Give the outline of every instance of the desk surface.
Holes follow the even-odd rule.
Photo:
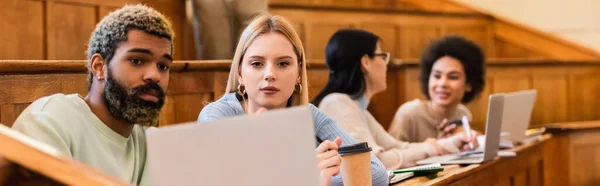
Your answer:
[[[506,157],[498,158],[482,164],[475,164],[464,166],[454,165],[444,166],[445,170],[438,173],[437,177],[429,177],[421,176],[408,179],[393,185],[396,186],[423,185],[448,185],[455,184],[462,185],[465,183],[477,183],[474,181],[486,180],[491,181],[487,183],[505,182],[503,180],[508,176],[509,181],[515,175],[508,175],[511,173],[517,174],[521,171],[502,171],[502,173],[498,173],[499,170],[504,170],[504,167],[510,167],[529,169],[529,166],[517,165],[526,162],[532,162],[534,167],[536,163],[540,163],[542,154],[541,144],[547,141],[551,138],[551,135],[547,134],[540,138],[538,141],[516,147],[509,150],[517,153],[517,157]],[[540,175],[544,173],[536,172]],[[530,182],[535,180],[530,178]],[[540,171],[543,169],[536,169]]]
[[[596,129],[600,128],[600,121],[596,120],[597,121],[581,121],[575,122],[557,123],[553,123],[542,125],[548,129],[570,130],[574,130],[591,129]]]

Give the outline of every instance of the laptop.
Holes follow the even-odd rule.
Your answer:
[[[148,147],[148,157],[152,185],[204,185],[237,186],[241,185],[256,186],[276,186],[285,185],[296,186],[317,185],[319,177],[317,162],[314,149],[316,144],[312,114],[307,106],[286,109],[274,110],[255,116],[245,116],[232,118],[201,124],[194,122],[189,123],[150,129],[146,132]]]
[[[526,131],[529,127],[530,121],[536,98],[537,90],[525,90],[527,91],[522,91],[504,94],[504,113],[502,121],[502,132],[509,134],[503,138],[511,141],[514,143],[519,143],[527,138]]]
[[[498,151],[500,140],[500,129],[502,122],[503,117],[504,101],[504,94],[492,94],[489,98],[488,110],[487,117],[485,141],[483,153],[476,152],[477,150],[458,153],[440,156],[432,157],[422,160],[416,162],[420,165],[436,163],[445,164],[473,164],[482,163],[493,159],[498,156]]]

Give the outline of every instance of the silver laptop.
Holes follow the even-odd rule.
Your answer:
[[[503,139],[507,139],[515,143],[519,143],[526,139],[526,133],[525,133],[529,126],[531,117],[535,102],[537,90],[525,90],[527,91],[522,91],[510,93],[505,94],[504,103],[504,115],[502,121],[502,132],[506,132],[508,135]]]
[[[317,160],[315,154],[315,136],[312,115],[308,107],[304,106],[267,112],[257,116],[238,117],[200,124],[194,122],[190,123],[151,129],[147,131],[148,156],[152,185],[204,185],[237,186],[241,185],[254,186],[275,186],[286,185],[295,186],[318,185],[318,173]]]
[[[445,164],[473,164],[482,163],[493,159],[498,156],[498,152],[500,139],[500,129],[502,122],[503,117],[504,101],[504,94],[492,94],[489,98],[486,129],[485,141],[483,153],[479,153],[475,150],[470,152],[469,151],[460,153],[432,157],[422,160],[416,162],[420,165],[436,163]]]

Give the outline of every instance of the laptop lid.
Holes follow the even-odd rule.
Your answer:
[[[496,157],[498,152],[500,140],[501,126],[503,118],[504,112],[504,94],[493,94],[489,96],[488,112],[487,115],[486,132],[486,136],[483,160],[483,162],[490,160]]]
[[[528,129],[537,94],[537,90],[525,90],[527,91],[522,91],[505,94],[504,113],[503,121],[502,126],[502,132],[507,132],[511,134],[507,138],[514,142],[518,142],[523,141],[526,137],[525,131]]]
[[[257,116],[248,116],[231,118],[208,123],[199,124],[195,122],[152,129],[147,131],[148,153],[149,166],[153,185],[208,185],[231,186],[245,185],[254,186],[273,186],[288,185],[295,186],[318,185],[318,169],[316,163],[314,126],[311,112],[307,106],[293,108],[270,111]]]

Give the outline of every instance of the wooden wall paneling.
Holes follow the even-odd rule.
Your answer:
[[[325,48],[329,40],[333,34],[337,31],[341,29],[348,28],[352,28],[352,23],[328,22],[305,22],[306,30],[305,36],[306,38],[305,46],[306,54],[308,59],[325,59]]]
[[[15,104],[0,104],[0,110],[3,112],[0,112],[0,123],[4,124],[10,127],[18,117],[22,111],[24,111],[30,103],[19,103]]]
[[[568,103],[568,84],[567,86],[568,79],[566,75],[566,69],[558,67],[556,68],[545,68],[541,67],[533,69],[532,75],[533,79],[533,88],[538,90],[538,93],[536,97],[536,102],[534,108],[531,126],[535,126],[539,124],[568,121],[568,115],[569,111],[567,101]]]
[[[525,26],[503,20],[497,20],[493,22],[495,36],[510,43],[534,52],[542,54],[546,57],[561,60],[597,60],[600,55],[598,52],[579,45],[577,45],[556,36]]]
[[[98,14],[96,22],[98,23],[99,21],[111,12],[112,12],[119,8],[120,7],[106,6],[99,6],[98,9]]]
[[[417,99],[426,99],[425,95],[421,92],[419,81],[419,68],[420,67],[416,66],[414,67],[406,68],[405,75],[405,79],[406,79],[404,92],[405,98],[405,100],[401,100],[400,104]]]
[[[161,126],[197,121],[200,112],[204,106],[214,100],[212,91],[208,93],[186,94],[175,95],[169,96],[170,106],[168,111],[171,111],[171,108],[175,108],[173,112],[163,116],[163,121],[169,121],[165,123],[161,123]]]
[[[61,92],[62,82],[69,81],[76,81],[77,79],[68,74],[39,74],[37,75],[22,75],[0,76],[0,85],[4,85],[0,92],[0,104],[5,104],[26,103],[30,103],[41,97]]]
[[[85,97],[88,93],[88,89],[89,85],[88,76],[87,74],[72,74],[73,78],[69,81],[62,81],[61,84],[61,92],[59,93],[68,94],[72,94],[77,93]]]
[[[274,14],[281,15],[295,22],[303,22],[305,27],[305,47],[308,52],[309,59],[323,59],[323,53],[325,44],[329,39],[332,33],[342,28],[356,27],[374,31],[384,35],[388,38],[393,38],[390,36],[392,26],[398,28],[395,44],[396,46],[396,55],[403,59],[419,57],[423,49],[430,40],[441,36],[440,25],[448,26],[469,34],[474,37],[485,38],[489,40],[479,39],[482,43],[491,44],[493,41],[490,34],[491,20],[481,16],[461,16],[425,15],[388,12],[384,13],[361,12],[338,10],[318,10],[283,8],[275,8],[270,11]],[[487,29],[487,34],[479,34],[470,28]],[[404,40],[411,43],[404,43]],[[412,43],[419,44],[416,46]],[[464,29],[461,27],[469,27]]]
[[[544,150],[543,155],[544,155],[543,162],[544,170],[543,181],[544,185],[551,186],[560,186],[569,185],[569,178],[570,172],[569,168],[570,152],[570,142],[569,135],[565,133],[561,134],[553,134],[552,139],[545,143],[543,147]]]
[[[355,6],[366,5],[368,4],[368,0],[313,0],[312,3],[314,5],[326,5],[345,6]]]
[[[451,25],[477,25],[490,24],[491,20],[483,16],[451,16],[440,14],[427,14],[396,12],[378,12],[334,9],[325,9],[293,8],[274,8],[269,11],[273,14],[283,16],[291,20],[300,20],[308,22],[323,22],[321,21],[340,23],[376,23],[384,21],[392,23],[395,25],[415,25],[428,26]]]
[[[396,0],[398,1],[411,4],[418,7],[419,9],[427,11],[439,12],[452,13],[475,14],[479,14],[481,13],[477,11],[470,7],[468,7],[462,4],[455,1],[439,0],[430,0],[426,1],[418,0]]]
[[[26,0],[0,0],[0,6],[3,10],[0,13],[0,33],[3,33],[0,37],[0,59],[44,59],[44,15],[44,2],[40,1]]]
[[[485,86],[491,88],[493,93],[505,93],[523,90],[527,90],[532,88],[532,84],[531,71],[526,68],[516,67],[489,66],[486,70],[487,76],[493,78],[493,81],[490,82]],[[481,105],[486,107],[486,109],[479,109],[480,113],[478,115],[485,120],[479,120],[477,123],[482,130],[481,131],[485,130],[486,121],[487,113],[487,105],[489,100],[489,93],[485,98],[485,105]],[[480,111],[485,110],[485,113]],[[472,112],[475,109],[471,109]]]
[[[507,68],[502,71],[503,75],[498,75],[493,77],[494,79],[493,84],[489,84],[489,86],[493,87],[494,93],[506,93],[511,92],[531,89],[532,85],[531,84],[532,78],[529,74],[516,75],[513,73],[505,73],[511,70]]]
[[[59,59],[63,60],[86,59],[85,53],[87,42],[95,26],[98,14],[95,6],[91,5],[72,3],[66,3],[51,1],[47,1],[46,27],[47,31],[47,59]]]
[[[387,85],[388,83],[388,89],[395,87],[396,88],[395,92],[396,92],[397,101],[397,105],[398,107],[401,105],[408,99],[406,93],[406,89],[407,75],[406,75],[408,67],[403,67],[402,69],[396,70],[395,76],[396,76],[394,80],[392,81],[391,82],[388,78]],[[393,69],[388,68],[388,71],[392,71]],[[390,86],[390,84],[395,84],[395,86]]]
[[[306,51],[306,38],[305,34],[306,32],[305,27],[303,21],[293,20],[289,20],[290,23],[298,35]]]
[[[490,23],[484,23],[486,24],[468,25],[450,25],[443,27],[443,35],[459,35],[464,37],[472,41],[481,47],[486,56],[495,56],[493,48],[494,44],[493,41],[492,28]]]
[[[275,5],[312,5],[313,1],[314,0],[269,0],[268,2],[270,6]]]
[[[139,3],[142,1],[140,0],[41,0],[44,1],[53,1],[61,3],[77,4],[86,5],[92,5],[97,6],[95,5],[104,6],[109,6],[118,7],[122,6],[126,4],[134,4]]]
[[[569,134],[571,139],[570,156],[570,162],[569,167],[570,171],[570,185],[597,185],[600,181],[600,175],[597,173],[600,172],[600,129],[591,129],[589,130],[574,131]]]
[[[511,181],[510,176],[509,178],[499,179],[498,182],[492,184],[495,186],[511,186]]]
[[[396,28],[392,23],[387,23],[383,22],[381,23],[363,23],[360,27],[360,28],[368,31],[373,33],[381,38],[380,44],[383,52],[390,52],[391,56],[390,59],[394,59],[399,57],[396,53],[397,49],[396,48],[396,43],[397,39]]]
[[[174,124],[176,119],[174,116],[178,109],[175,104],[175,101],[174,96],[166,96],[164,105],[163,106],[160,113],[159,118],[159,122],[158,124],[160,127],[165,126],[172,124]]]
[[[370,4],[376,7],[383,7],[388,8],[403,9],[413,10],[417,9],[415,6],[395,0],[367,0],[369,4]]]
[[[415,59],[420,58],[423,52],[427,46],[431,41],[440,37],[441,35],[441,29],[435,26],[413,25],[398,25],[398,35],[396,38],[396,53],[399,59]]]
[[[543,160],[539,160],[541,161],[536,161],[528,170],[528,181],[527,185],[530,186],[540,186],[544,185],[543,182],[544,180],[543,175],[544,169],[543,164]]]
[[[159,119],[159,125],[163,126],[185,122],[196,121],[201,110],[208,103],[218,98],[215,95],[215,89],[217,85],[216,81],[217,77],[216,74],[222,72],[208,71],[200,70],[202,71],[193,71],[177,73],[171,73],[170,78],[169,89],[167,93],[167,97],[164,105],[161,111],[161,115]]]
[[[513,186],[527,186],[528,182],[527,177],[527,171],[520,171],[520,172],[516,174],[513,178]]]
[[[196,94],[194,93],[206,93],[213,92],[214,82],[214,72],[202,71],[190,71],[192,72],[172,73],[170,75],[169,87],[166,95]]]
[[[496,56],[494,57],[501,58],[542,58],[544,55],[531,51],[519,46],[510,43],[494,36],[494,47]]]
[[[387,80],[387,89],[385,92],[375,95],[372,100],[368,109],[370,112],[387,131],[391,123],[394,118],[396,112],[401,105],[406,102],[406,84],[405,86],[406,78],[406,72],[405,68],[399,69],[388,69]],[[377,109],[381,105],[388,105],[385,110]]]
[[[420,9],[414,5],[396,0],[300,0],[296,1],[286,0],[269,0],[269,5],[273,8],[292,6],[314,7],[339,8],[364,9],[369,10],[369,9],[402,10],[407,10],[414,11]]]
[[[213,87],[214,93],[214,98],[217,99],[223,96],[226,92],[225,92],[229,75],[229,71],[218,71],[220,72],[215,72],[214,83],[214,89]]]
[[[398,94],[398,87],[400,86],[398,82],[397,75],[398,71],[388,71],[386,78],[387,89],[385,91],[375,95],[371,100],[368,109],[371,113],[383,127],[384,129],[388,128],[395,114],[401,103],[398,101],[400,97]]]
[[[68,94],[75,93],[79,93],[84,97],[87,93],[87,74],[37,74],[35,75],[20,75],[0,76],[0,85],[4,85],[0,92],[0,105],[2,105],[2,110],[0,123],[1,123],[11,126],[14,121],[23,110],[32,102],[42,97],[58,93]]]
[[[162,13],[170,20],[172,29],[175,33],[174,44],[175,52],[173,55],[174,59],[178,60],[187,59],[195,59],[195,47],[194,42],[193,33],[187,33],[190,31],[194,31],[187,19],[185,11],[186,9],[185,5],[185,1],[159,0],[141,0],[141,2],[146,4],[152,7]]]
[[[598,95],[600,95],[600,81],[598,81],[597,75],[600,69],[596,68],[593,68],[592,72],[587,74],[579,75],[569,75],[569,105],[570,111],[569,120],[573,121],[577,121],[596,120],[600,119],[600,115],[598,115],[598,110],[600,110],[600,105],[597,99]]]
[[[307,74],[308,78],[308,89],[305,88],[303,91],[309,90],[309,101],[312,101],[323,88],[326,84],[329,79],[329,70],[326,68],[320,68],[316,69],[312,69],[308,70]]]

